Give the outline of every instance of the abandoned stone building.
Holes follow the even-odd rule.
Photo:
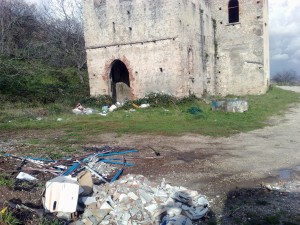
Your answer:
[[[269,45],[268,22],[268,0],[83,0],[84,18],[84,27],[88,65],[90,88],[91,95],[111,95],[115,100],[134,99],[143,97],[152,92],[160,92],[181,97],[193,94],[199,97],[208,96],[216,96],[256,94],[266,93],[269,85]]]

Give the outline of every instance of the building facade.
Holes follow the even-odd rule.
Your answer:
[[[194,93],[197,97],[214,96],[257,94],[265,93],[269,85],[269,46],[268,23],[268,0],[141,0],[83,0],[84,12],[84,26],[90,87],[90,95],[110,95],[117,101],[140,98],[152,92],[161,92],[179,97],[187,96]]]

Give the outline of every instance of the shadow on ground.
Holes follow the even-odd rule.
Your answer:
[[[229,192],[225,203],[220,224],[225,225],[277,225],[300,225],[300,192],[290,192],[270,191],[265,188],[237,188]]]

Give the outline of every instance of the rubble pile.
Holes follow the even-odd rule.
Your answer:
[[[140,151],[133,149],[128,149],[112,148],[108,146],[100,148],[88,148],[86,154],[79,156],[57,160],[27,156],[23,157],[10,154],[4,154],[3,157],[14,159],[21,161],[14,171],[19,172],[17,179],[24,180],[29,182],[38,181],[33,175],[23,172],[39,172],[51,174],[53,178],[45,183],[45,190],[42,199],[44,209],[39,215],[43,216],[44,214],[53,213],[58,217],[64,220],[72,221],[77,225],[91,225],[106,224],[127,225],[150,224],[173,225],[190,225],[194,224],[207,214],[209,204],[206,198],[197,192],[183,187],[178,187],[167,184],[164,179],[160,184],[152,183],[145,177],[141,175],[131,175],[121,176],[125,168],[134,165],[131,160],[142,158],[149,158],[153,159],[163,157],[158,154],[154,156],[143,157],[139,156],[132,156],[132,154],[136,154]]]
[[[186,188],[173,186],[166,184],[164,180],[158,185],[150,181],[142,175],[127,175],[112,183],[106,183],[100,186],[94,185],[92,197],[82,197],[78,200],[85,205],[85,210],[82,216],[82,219],[76,222],[76,225],[91,224],[116,224],[120,225],[149,224],[162,224],[166,225],[177,224],[193,224],[192,221],[196,221],[205,216],[208,211],[208,203],[207,199],[196,191],[193,191]]]

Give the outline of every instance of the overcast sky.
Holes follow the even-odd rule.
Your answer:
[[[285,70],[293,69],[300,75],[300,12],[300,0],[269,0],[270,26],[269,25],[270,33],[270,47],[271,69],[271,74]]]
[[[296,71],[300,76],[300,0],[269,0],[269,13],[270,45],[270,53],[271,71],[271,75],[281,71],[286,70],[292,69]],[[28,2],[32,2],[37,3],[42,1],[40,0],[27,0]]]

